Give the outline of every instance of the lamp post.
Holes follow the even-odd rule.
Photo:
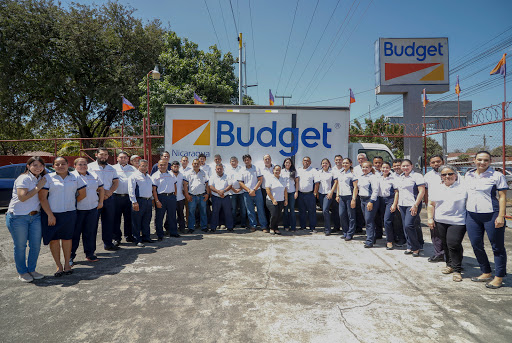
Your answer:
[[[146,126],[147,130],[145,130],[146,134],[143,136],[146,138],[147,142],[144,142],[145,150],[146,152],[146,143],[147,143],[148,154],[146,158],[149,162],[150,167],[152,164],[152,158],[151,139],[151,135],[150,112],[150,105],[149,82],[149,76],[151,75],[154,80],[159,80],[160,78],[160,74],[158,70],[158,66],[155,66],[154,70],[149,71],[147,75],[147,113]]]

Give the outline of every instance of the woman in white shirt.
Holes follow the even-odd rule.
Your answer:
[[[37,195],[47,181],[44,177],[46,172],[44,160],[38,156],[33,156],[27,161],[25,171],[15,180],[13,189],[12,196],[6,216],[6,225],[13,239],[14,245],[14,259],[19,278],[22,282],[31,282],[35,279],[40,279],[45,276],[35,271],[39,254],[41,242],[41,228],[40,203]],[[26,254],[27,241],[29,246],[28,260]]]
[[[329,236],[331,232],[331,227],[330,223],[331,215],[331,207],[334,197],[334,193],[337,187],[337,180],[334,176],[331,170],[331,166],[330,161],[325,157],[321,162],[322,169],[317,172],[315,180],[315,187],[314,192],[319,200],[320,205],[322,206],[322,210],[324,219],[324,232],[326,236]]]
[[[480,276],[470,279],[476,282],[488,282],[485,287],[495,289],[502,287],[502,280],[506,273],[506,266],[507,258],[504,241],[505,230],[506,192],[509,189],[504,175],[490,167],[491,157],[490,153],[486,151],[480,151],[475,156],[475,169],[470,170],[466,173],[464,183],[467,187],[468,192],[466,224],[467,232],[482,273]],[[484,246],[484,236],[486,232],[492,247],[495,265],[495,276],[492,280],[492,270]]]
[[[55,172],[45,175],[47,181],[44,187],[39,193],[39,198],[43,211],[41,215],[43,240],[44,245],[50,245],[51,252],[57,267],[57,272],[53,275],[56,277],[73,274],[69,263],[71,255],[72,245],[72,239],[75,227],[76,219],[76,203],[80,201],[86,197],[86,185],[83,180],[68,172],[68,163],[66,159],[62,157],[56,157],[53,163]],[[61,243],[64,256],[64,263],[61,263]]]
[[[278,225],[282,215],[284,207],[288,204],[288,194],[284,179],[280,177],[281,172],[281,168],[279,165],[275,165],[273,169],[273,177],[270,177],[266,182],[266,190],[267,194],[266,201],[266,205],[269,210],[271,216],[270,219],[270,233],[280,235],[281,233],[278,229]]]
[[[337,194],[336,200],[339,204],[339,213],[341,225],[343,230],[343,234],[342,238],[346,241],[351,241],[356,230],[356,214],[355,210],[358,192],[358,183],[357,178],[353,172],[352,162],[349,158],[345,158],[342,162],[343,171],[338,173]]]
[[[362,163],[362,175],[358,179],[358,191],[361,201],[361,206],[364,215],[366,226],[366,241],[364,245],[365,248],[372,248],[376,241],[375,222],[375,217],[379,204],[378,200],[379,186],[379,181],[376,175],[371,162],[367,161]]]
[[[396,215],[398,200],[398,192],[394,185],[395,177],[391,171],[391,164],[383,161],[381,170],[382,172],[382,176],[378,177],[380,182],[379,191],[379,206],[384,214],[384,219],[383,223],[386,234],[386,239],[387,243],[386,250],[393,250],[395,240],[393,222],[394,215]]]
[[[407,249],[403,254],[412,254],[413,257],[418,257],[421,247],[418,233],[415,226],[415,221],[421,210],[422,202],[425,192],[425,183],[422,175],[413,171],[412,168],[412,162],[408,159],[404,159],[401,166],[403,174],[398,177],[396,185],[399,193],[399,198],[398,203],[407,240]]]
[[[87,261],[92,262],[99,261],[95,255],[98,224],[98,210],[103,207],[104,193],[103,186],[100,179],[94,174],[88,172],[88,164],[85,158],[80,157],[74,160],[74,165],[75,169],[72,173],[86,184],[86,197],[77,204],[77,215],[76,224],[73,236],[71,256],[70,264],[73,265],[73,260],[75,259],[80,240],[82,236],[83,248]]]
[[[295,206],[295,202],[298,196],[297,189],[298,191],[298,181],[296,177],[297,175],[296,169],[291,158],[286,158],[283,163],[281,173],[281,177],[284,179],[288,194],[288,204],[284,207],[283,224],[285,230],[291,229],[292,233],[296,231],[296,221]]]
[[[453,273],[453,281],[458,282],[462,281],[462,277],[461,273],[462,269],[463,250],[462,241],[466,232],[465,219],[466,221],[466,209],[467,191],[461,183],[457,182],[458,178],[457,170],[453,167],[448,165],[444,165],[439,168],[440,175],[442,183],[436,187],[436,191],[431,193],[429,198],[427,210],[428,218],[428,224],[431,229],[437,228],[442,242],[445,255],[446,266],[442,271],[443,275]]]

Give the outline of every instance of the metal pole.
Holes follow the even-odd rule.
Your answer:
[[[149,161],[149,165],[152,165],[151,156],[152,158],[151,151],[151,143],[150,116],[150,106],[149,85],[149,77],[152,72],[151,70],[147,75],[147,115],[146,132],[147,130],[146,136],[146,140],[148,152],[147,158],[145,158]],[[145,148],[146,150],[146,146],[145,144]]]
[[[242,83],[242,33],[239,33],[239,39],[238,37],[239,43],[239,105],[242,105],[243,103]]]
[[[424,108],[423,113],[423,121],[424,139],[424,170],[425,174],[427,170],[427,162],[426,164],[427,158],[427,138],[426,121],[425,114],[426,108],[426,104],[422,107]]]
[[[505,126],[506,128],[505,117],[506,97],[506,74],[505,72],[504,79],[504,101],[502,105],[502,163],[503,173],[505,176],[506,164],[506,148],[505,143],[506,145],[505,134]]]
[[[458,125],[459,129],[461,127],[460,118],[460,107],[459,94],[457,95],[458,97]]]
[[[122,122],[121,139],[121,147],[124,152],[124,123],[125,125],[124,116],[124,111],[122,111]]]
[[[447,161],[448,156],[447,145],[447,133],[445,132],[442,133],[443,152],[443,153],[445,161]]]
[[[143,117],[143,151],[144,159],[147,159],[146,140],[146,118]]]
[[[243,49],[244,59],[243,63],[244,73],[244,94],[247,94],[247,75],[246,58],[246,45],[244,41],[243,45]]]

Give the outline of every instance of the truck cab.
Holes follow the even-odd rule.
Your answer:
[[[385,144],[367,143],[349,143],[349,152],[348,156],[352,161],[354,166],[358,164],[357,161],[357,155],[360,153],[365,153],[369,161],[372,161],[375,156],[382,156],[383,160],[391,163],[395,158],[393,154],[389,148]]]

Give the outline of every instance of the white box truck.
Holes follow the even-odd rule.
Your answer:
[[[365,152],[371,158],[376,155],[380,155],[387,161],[391,161],[394,157],[388,147],[382,144],[360,143],[349,143],[350,114],[348,107],[302,107],[280,106],[243,106],[221,105],[165,105],[165,149],[171,153],[171,160],[178,160],[185,155],[191,160],[204,152],[209,163],[215,154],[220,154],[226,163],[232,155],[238,157],[240,162],[243,154],[251,154],[254,163],[260,162],[265,154],[270,154],[274,163],[281,163],[287,157],[293,158],[297,166],[302,166],[301,160],[305,155],[311,158],[313,167],[320,168],[321,160],[328,157],[332,164],[336,154],[351,158],[355,166],[357,162],[356,157],[358,153]]]

